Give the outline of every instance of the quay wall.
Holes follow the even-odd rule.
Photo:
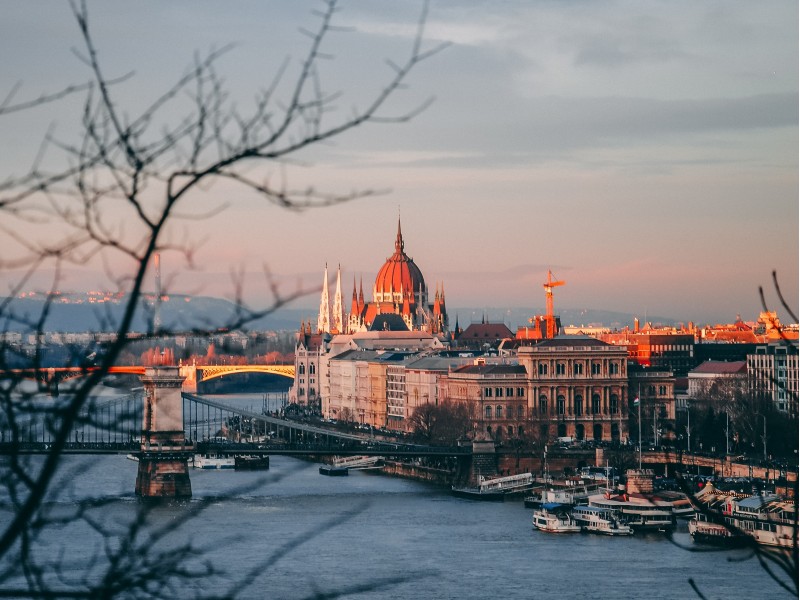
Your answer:
[[[448,470],[441,469],[408,463],[391,461],[385,461],[382,470],[378,471],[382,474],[414,480],[426,482],[449,487],[454,481],[455,474]]]

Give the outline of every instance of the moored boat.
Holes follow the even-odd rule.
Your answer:
[[[573,505],[584,505],[588,503],[588,497],[593,494],[597,493],[600,488],[599,484],[595,483],[587,484],[586,483],[576,484],[570,481],[559,483],[551,482],[547,486],[537,490],[531,496],[526,496],[524,500],[526,508],[537,508],[546,503],[555,503]]]
[[[234,457],[230,456],[215,454],[194,454],[192,461],[192,468],[207,470],[222,469],[235,469],[235,461]]]
[[[570,506],[556,503],[546,503],[532,512],[532,525],[538,530],[550,533],[577,533],[581,531],[581,527],[576,522],[570,511]]]
[[[337,466],[324,464],[319,467],[319,473],[323,475],[330,476],[348,476],[349,472],[348,468],[343,466]]]
[[[742,532],[736,530],[729,525],[715,522],[709,518],[710,516],[702,512],[698,512],[694,518],[690,520],[688,526],[689,532],[694,542],[733,547],[745,545],[749,542],[749,538]]]
[[[689,524],[693,539],[698,542],[712,543],[728,545],[742,543],[741,536],[745,537],[759,545],[778,548],[796,548],[798,543],[798,528],[795,520],[796,508],[793,502],[774,495],[761,495],[747,496],[718,490],[709,482],[705,488],[695,495],[696,501],[700,504],[695,517]]]
[[[674,517],[690,519],[695,515],[695,508],[687,495],[682,492],[674,491],[660,491],[653,493],[652,497],[656,499],[670,504]]]
[[[598,494],[589,497],[589,506],[611,511],[618,520],[636,530],[649,531],[664,531],[674,527],[674,518],[672,508],[670,504],[645,495],[635,494],[612,495],[608,494]]]
[[[479,500],[498,501],[503,501],[508,498],[514,497],[527,492],[531,490],[533,483],[533,477],[530,472],[521,474],[489,479],[483,477],[479,477],[477,486],[458,487],[454,486],[450,489],[453,495],[459,497]]]
[[[619,520],[612,511],[596,507],[584,506],[576,506],[572,508],[572,514],[577,524],[581,526],[582,530],[587,532],[613,536],[633,535],[633,529]]]

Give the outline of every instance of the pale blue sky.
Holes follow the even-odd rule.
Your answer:
[[[258,274],[264,264],[292,290],[298,280],[318,286],[325,263],[342,265],[347,294],[354,278],[363,276],[368,295],[376,272],[392,252],[397,215],[401,211],[407,249],[431,286],[444,281],[449,306],[543,307],[542,283],[549,267],[568,284],[557,290],[557,305],[655,314],[702,322],[754,319],[759,309],[758,284],[770,288],[770,272],[777,269],[790,303],[798,306],[798,2],[510,1],[432,1],[427,26],[428,44],[451,42],[449,48],[418,67],[387,109],[403,111],[435,95],[435,103],[410,123],[366,126],[303,154],[285,172],[292,186],[345,191],[360,187],[389,190],[384,195],[343,206],[294,214],[266,205],[241,188],[219,183],[184,209],[191,212],[224,201],[232,205],[212,221],[189,221],[172,231],[174,238],[203,242],[196,254],[199,271],[187,272],[178,257],[163,257],[173,290],[230,297],[230,271],[240,269],[254,273],[245,290],[254,301],[264,294]],[[183,73],[195,54],[235,43],[218,65],[237,107],[245,111],[288,54],[299,59],[308,41],[297,27],[313,28],[312,2],[267,1],[233,2],[122,2],[89,2],[92,30],[109,78],[134,71],[134,77],[113,89],[119,104],[133,114]],[[4,2],[0,33],[0,85],[6,90],[21,81],[20,99],[86,80],[88,72],[70,50],[81,43],[67,2]],[[383,59],[406,56],[421,4],[414,2],[343,2],[336,20],[354,30],[333,35],[324,48],[336,56],[322,76],[327,89],[344,92],[338,105],[346,114],[389,75]],[[43,133],[54,124],[59,138],[70,140],[82,106],[77,98],[28,113],[0,118],[0,179],[23,172],[32,161]],[[100,268],[68,271],[63,289],[110,287]],[[0,253],[11,256],[15,243],[3,234]],[[4,292],[14,273],[0,272]]]

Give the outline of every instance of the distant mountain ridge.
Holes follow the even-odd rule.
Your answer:
[[[86,332],[112,332],[123,314],[125,296],[92,297],[82,294],[67,294],[54,299],[43,330],[47,332],[75,333]],[[228,324],[237,314],[236,304],[224,299],[200,296],[172,295],[161,304],[161,321],[164,329],[181,331],[195,329],[215,330]],[[490,322],[503,322],[513,331],[519,326],[525,326],[532,315],[545,313],[543,308],[531,308],[465,307],[467,308],[448,308],[451,329],[456,323],[464,329],[471,323]],[[632,327],[634,318],[638,316],[643,326],[646,321],[669,326],[676,325],[676,320],[658,316],[633,315],[628,313],[591,309],[565,309],[558,311],[563,325],[594,325],[615,328]],[[312,319],[312,327],[316,320],[316,309],[286,307],[250,323],[245,329],[274,331],[299,329],[301,321]],[[44,307],[45,299],[41,294],[32,297],[14,298],[11,305],[13,312],[35,322]],[[152,295],[141,298],[132,328],[134,332],[145,333],[152,328],[153,300]],[[8,320],[0,327],[7,331],[32,333],[31,329]]]

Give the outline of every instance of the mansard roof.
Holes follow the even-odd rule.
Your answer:
[[[458,336],[458,340],[470,342],[479,339],[490,339],[497,340],[514,337],[514,333],[503,323],[472,323]]]
[[[383,313],[375,316],[375,317],[369,327],[369,331],[409,331],[408,327],[403,319],[400,315],[392,313]]]
[[[713,374],[722,375],[745,374],[747,370],[747,365],[746,361],[733,361],[729,362],[708,360],[691,371],[690,374]]]
[[[508,375],[517,374],[524,375],[527,373],[525,367],[521,365],[499,364],[471,364],[455,369],[453,373],[491,375]]]
[[[610,344],[589,336],[571,335],[562,335],[549,339],[543,340],[535,345],[535,347],[566,347],[609,346]]]

